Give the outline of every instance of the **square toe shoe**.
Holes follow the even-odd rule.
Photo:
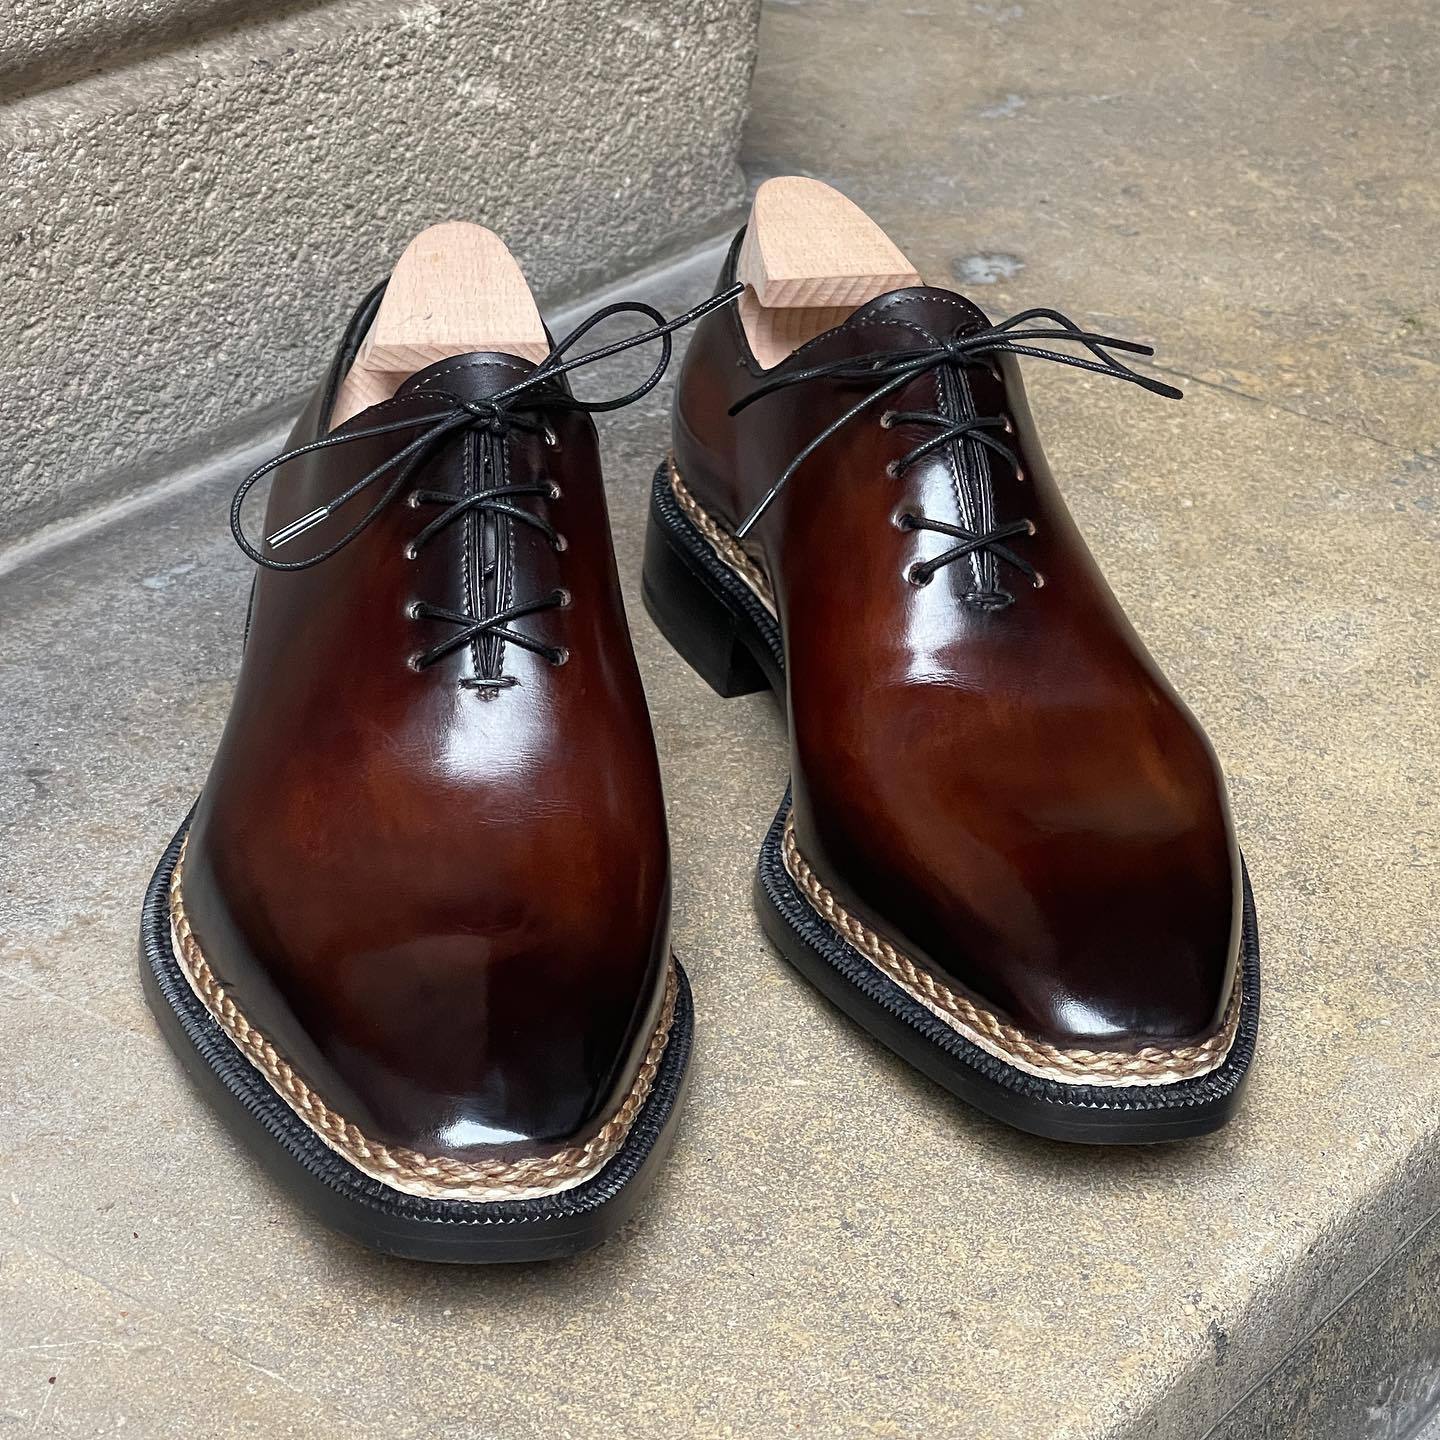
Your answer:
[[[494,349],[450,355],[398,378],[392,393],[332,427],[337,401],[382,303],[383,287],[366,299],[294,432],[268,501],[260,559],[234,702],[205,789],[157,868],[145,905],[141,968],[151,1005],[184,1064],[283,1186],[330,1224],[386,1252],[451,1261],[523,1260],[570,1253],[604,1240],[628,1215],[669,1146],[685,1077],[693,1022],[687,982],[669,949],[670,865],[656,750],[617,581],[593,422],[569,391],[558,349],[539,360]]]
[[[780,952],[840,1006],[927,1074],[995,1116],[1044,1136],[1095,1143],[1164,1140],[1212,1130],[1232,1111],[1253,1052],[1258,1012],[1258,954],[1253,907],[1215,752],[1122,613],[1066,509],[1033,427],[1016,355],[1075,364],[1178,398],[1178,392],[1121,364],[1109,351],[1130,346],[1087,333],[1054,311],[1032,311],[997,326],[960,294],[913,284],[819,318],[815,334],[761,364],[756,347],[783,326],[763,327],[752,299],[699,323],[676,388],[672,452],[655,475],[644,575],[644,599],[661,629],[721,695],[771,686],[787,704],[792,783],[762,851],[756,892],[761,918]],[[720,283],[732,286],[745,245],[741,232]]]

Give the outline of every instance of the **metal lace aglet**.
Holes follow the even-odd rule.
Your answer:
[[[330,507],[326,506],[312,511],[267,537],[266,542],[271,549],[277,549],[305,532],[328,517],[331,512]]]

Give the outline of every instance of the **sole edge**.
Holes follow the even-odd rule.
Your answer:
[[[464,1264],[521,1263],[576,1255],[604,1242],[625,1224],[654,1180],[671,1145],[688,1080],[694,1025],[693,1001],[685,969],[676,961],[678,991],[670,1038],[650,1092],[619,1151],[595,1176],[570,1189],[533,1199],[485,1201],[424,1198],[395,1189],[353,1167],[308,1128],[209,1015],[172,953],[168,885],[190,824],[188,815],[162,856],[146,891],[140,938],[140,968],[144,994],[165,1039],[189,1076],[221,1118],[290,1197],[329,1227],[372,1249],[401,1258]]]

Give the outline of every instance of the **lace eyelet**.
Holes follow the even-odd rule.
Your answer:
[[[544,427],[543,436],[546,446],[553,449],[559,448],[559,438],[552,426],[547,422]]]
[[[571,593],[568,588],[560,587],[556,593],[558,597],[558,604],[559,608],[570,608],[573,598]]]
[[[412,621],[416,621],[423,617],[419,613],[422,602],[416,601],[410,601],[403,607],[405,616]]]
[[[563,493],[561,488],[558,484],[551,482],[549,488],[549,499],[553,502],[561,499]]]
[[[1002,416],[1003,426],[1003,432],[1007,435],[1014,435],[1015,428],[1009,416]]]
[[[1032,587],[1037,590],[1045,587],[1046,583],[1046,579],[1043,573],[1037,572],[1032,581]]]
[[[1017,483],[1026,483],[1028,477],[1023,467],[1015,466],[1014,478]]]
[[[405,502],[408,507],[413,510],[418,509],[420,504],[418,493],[413,491],[408,494]]]
[[[1027,517],[1024,522],[1027,528],[1027,532],[1029,536],[1033,537],[1037,532],[1034,522]]]
[[[892,410],[887,410],[882,413],[879,421],[881,428],[887,430],[891,429],[894,422],[895,412]]]
[[[557,668],[561,667],[567,663],[570,657],[570,651],[568,647],[561,646],[556,649],[550,662]]]
[[[930,584],[934,577],[933,573],[921,569],[920,564],[910,566],[906,573],[906,578],[909,584],[916,588],[924,588]]]
[[[568,541],[564,535],[557,533],[552,543],[553,548],[556,553],[564,553],[568,548]]]
[[[416,548],[413,544],[407,544],[404,548],[404,558],[408,561],[414,561],[418,559],[418,552]]]
[[[913,530],[918,517],[911,512],[907,510],[895,513],[891,518],[894,527],[903,532],[908,532]]]
[[[406,663],[409,669],[416,673],[423,673],[426,667],[422,662],[423,657],[421,653],[417,652],[408,657]]]
[[[901,478],[901,471],[897,461],[888,461],[885,467],[885,473],[889,479],[897,479]]]

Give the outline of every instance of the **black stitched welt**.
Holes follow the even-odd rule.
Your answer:
[[[664,1126],[680,1090],[693,1039],[693,1005],[686,975],[677,962],[678,995],[669,1040],[651,1091],[618,1152],[594,1177],[571,1189],[536,1199],[491,1202],[433,1199],[405,1194],[358,1170],[329,1147],[295,1113],[221,1029],[192,990],[173,954],[168,900],[170,880],[191,820],[188,816],[166,850],[147,888],[142,918],[142,960],[165,1004],[173,1011],[199,1058],[254,1122],[261,1139],[280,1148],[287,1159],[345,1199],[367,1211],[436,1226],[514,1226],[591,1213],[612,1200],[643,1165]]]
[[[1242,934],[1241,1013],[1234,1041],[1222,1065],[1204,1075],[1152,1085],[1106,1086],[1076,1084],[1037,1077],[1010,1065],[971,1042],[890,979],[824,922],[798,889],[783,861],[783,834],[792,798],[788,790],[762,847],[758,878],[771,902],[795,932],[820,957],[873,1002],[904,1021],[921,1036],[1008,1091],[1052,1104],[1087,1110],[1124,1111],[1166,1111],[1210,1103],[1228,1096],[1242,1081],[1253,1057],[1258,1027],[1260,981],[1258,932],[1248,872],[1242,867],[1244,893]]]

